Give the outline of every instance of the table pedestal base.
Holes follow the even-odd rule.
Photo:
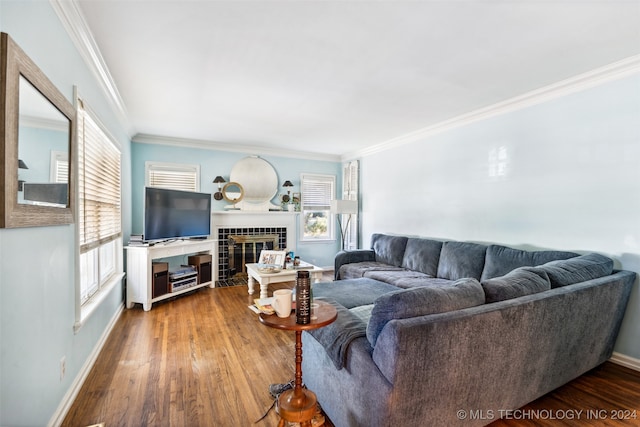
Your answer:
[[[292,389],[284,392],[279,396],[276,407],[276,412],[281,418],[277,427],[285,427],[285,421],[295,422],[300,423],[300,427],[311,427],[311,421],[316,413],[317,399],[315,395],[312,391],[305,389]]]

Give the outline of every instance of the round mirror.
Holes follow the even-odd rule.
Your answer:
[[[242,185],[236,182],[227,182],[222,189],[222,194],[225,200],[235,204],[239,202],[243,199],[245,192]]]
[[[230,173],[230,181],[237,183],[241,183],[244,190],[244,203],[259,204],[268,203],[277,194],[278,188],[278,179],[275,169],[266,161],[258,157],[246,157],[235,164]]]

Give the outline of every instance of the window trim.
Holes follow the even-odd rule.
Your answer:
[[[76,243],[74,252],[75,260],[75,312],[74,333],[77,334],[86,322],[114,289],[121,285],[126,274],[124,270],[122,220],[122,208],[120,212],[120,232],[112,238],[106,239],[104,241],[113,241],[115,245],[114,252],[115,256],[114,265],[114,273],[103,282],[95,293],[86,301],[82,304],[81,297],[81,289],[82,285],[81,278],[81,236],[79,215],[80,209],[80,185],[76,185],[74,189],[76,200],[75,213],[77,220],[74,225]],[[74,87],[75,110],[78,118],[76,126],[80,126],[80,109],[83,109],[90,118],[104,134],[120,155],[120,172],[122,176],[122,147],[99,119],[95,113],[80,96],[76,87]],[[79,144],[84,142],[78,137],[76,141],[77,146],[72,150],[73,160],[78,166],[78,172],[82,166],[79,163]],[[122,206],[122,187],[119,194]],[[78,173],[78,184],[80,179],[80,174]]]

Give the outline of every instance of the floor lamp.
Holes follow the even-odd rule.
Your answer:
[[[331,200],[331,213],[337,215],[338,222],[340,227],[341,235],[341,250],[344,250],[345,246],[345,239],[352,213],[353,214],[357,214],[358,210],[358,205],[357,201],[353,200]],[[343,215],[348,215],[346,223],[343,228],[341,216]]]

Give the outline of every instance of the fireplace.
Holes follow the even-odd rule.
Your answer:
[[[229,278],[239,274],[244,278],[247,274],[245,265],[249,263],[255,263],[259,262],[260,254],[262,250],[280,250],[279,243],[280,239],[278,234],[268,234],[264,235],[233,235],[229,236],[227,241],[228,253],[228,274]]]
[[[297,213],[285,212],[256,212],[234,211],[214,211],[212,215],[212,230],[217,242],[214,258],[214,277],[216,281],[216,286],[229,286],[228,281],[235,285],[246,281],[246,274],[243,279],[240,274],[246,271],[243,264],[253,262],[258,262],[261,249],[296,251],[296,223]]]

